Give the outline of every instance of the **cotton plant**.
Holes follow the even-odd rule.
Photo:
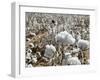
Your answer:
[[[70,35],[67,31],[63,31],[59,33],[55,36],[55,39],[58,45],[59,43],[62,47],[61,46],[62,50],[62,57],[61,62],[62,62],[64,54],[64,50],[65,52],[64,47],[66,45],[73,45],[75,42],[75,40],[71,34]]]
[[[84,64],[87,63],[85,64],[89,63],[89,59],[88,61],[89,57],[89,41],[87,40],[79,39],[77,43],[78,48],[80,49],[79,56],[81,56],[80,60],[82,64]]]
[[[81,65],[81,63],[79,59],[77,59],[79,58],[75,56],[73,57],[72,58],[71,53],[65,53],[65,56],[62,63],[64,65]]]

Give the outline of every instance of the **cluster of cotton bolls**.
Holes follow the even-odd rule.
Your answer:
[[[58,33],[55,38],[56,38],[56,41],[61,44],[63,44],[63,46],[67,44],[72,45],[73,47],[71,51],[70,49],[70,53],[67,52],[62,54],[64,54],[64,60],[63,64],[67,64],[72,65],[82,64],[81,60],[79,60],[78,55],[82,54],[80,55],[83,57],[82,55],[85,55],[83,54],[82,51],[83,50],[89,49],[89,42],[87,40],[79,39],[77,42],[75,40],[72,36],[72,35],[67,32],[68,31],[64,31],[59,33]],[[73,46],[76,46],[76,50],[75,47]],[[89,55],[87,54],[89,53],[85,54],[86,55]],[[78,52],[80,52],[81,50],[81,53]],[[75,41],[76,43],[75,45]],[[73,55],[73,56],[72,57],[72,55]],[[88,60],[87,59],[87,61],[88,61]]]
[[[57,51],[56,48],[56,44],[55,46],[51,44],[48,44],[41,48],[42,47],[36,46],[32,43],[29,43],[30,49],[27,50],[26,55],[26,61],[27,65],[25,66],[29,67],[42,65],[48,66],[51,65],[49,66],[56,65],[79,65],[84,63],[84,61],[82,59],[84,57],[84,53],[81,51],[88,49],[89,49],[89,42],[87,40],[79,39],[76,43],[76,40],[72,37],[73,36],[66,31],[65,31],[58,33],[55,37],[55,42],[61,46],[57,46],[62,49],[60,50],[62,51]],[[64,53],[64,49],[66,46],[68,51],[68,47],[69,48],[69,52],[67,51],[65,51]],[[56,60],[60,57],[62,57],[62,59],[61,61],[57,60],[59,61],[54,61]],[[89,53],[85,54],[85,55],[89,55],[87,54]],[[87,61],[89,60],[84,60]],[[87,63],[89,63],[88,61]],[[60,56],[61,55],[63,56]],[[81,55],[81,58],[80,57]],[[43,63],[44,62],[46,63]]]
[[[32,14],[26,13],[29,14],[26,18],[26,40],[25,49],[26,47],[25,61],[26,67],[30,67],[45,66],[51,66],[68,65],[76,65],[89,64],[89,37],[88,20],[88,16],[68,15],[56,15],[37,13]]]

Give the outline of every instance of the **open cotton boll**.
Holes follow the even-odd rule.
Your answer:
[[[73,38],[71,34],[70,35],[67,31],[63,31],[59,33],[55,36],[56,41],[60,42],[58,43],[70,44],[74,44],[75,43],[75,39]]]
[[[46,49],[50,48],[50,46],[48,45],[46,45]]]
[[[59,33],[55,36],[55,40],[60,42],[62,38],[60,33]]]
[[[78,48],[76,48],[72,50],[72,53],[77,53],[81,50]]]
[[[32,50],[31,49],[27,49],[27,51],[26,52],[31,54],[32,52]]]
[[[72,57],[71,54],[72,53],[64,53],[64,58],[62,62],[62,65],[67,65],[68,64],[67,60],[68,62],[68,59]]]
[[[79,59],[77,58],[79,57],[73,57],[72,58],[71,53],[64,53],[65,56],[62,63],[64,65],[69,65],[67,64],[72,65],[80,65],[81,63]]]
[[[52,45],[46,45],[45,53],[44,56],[48,58],[52,58],[56,50],[56,48]]]
[[[51,43],[50,47],[53,52],[57,51],[56,50],[56,49]]]
[[[75,39],[70,35],[69,34],[66,38],[66,43],[69,44],[74,44],[75,43]]]
[[[30,64],[25,66],[28,68],[30,68],[34,67]]]
[[[67,59],[71,57],[71,53],[64,53],[65,59]]]
[[[67,34],[66,32],[62,32],[58,33],[55,37],[56,41],[61,42],[61,43],[64,42],[65,38]]]
[[[86,40],[84,40],[80,39],[77,44],[80,49],[85,50],[83,49],[88,49],[89,47],[89,42]]]
[[[70,65],[81,65],[81,63],[79,59],[77,58],[79,57],[71,57],[70,59],[69,57],[67,63]]]
[[[34,56],[32,56],[32,63],[36,63],[37,62],[37,58],[34,54]]]

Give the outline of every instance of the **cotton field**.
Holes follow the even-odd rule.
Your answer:
[[[25,24],[26,28],[25,32],[26,37],[25,50],[25,66],[28,68],[32,67],[47,66],[61,66],[78,65],[87,65],[89,64],[90,56],[89,50],[90,46],[89,41],[90,43],[89,31],[89,27],[90,17],[89,15],[71,14],[46,13],[38,13],[26,12],[25,15]]]

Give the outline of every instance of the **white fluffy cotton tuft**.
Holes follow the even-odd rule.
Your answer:
[[[77,58],[79,57],[73,57],[69,58],[67,62],[68,62],[69,65],[81,65],[81,63],[79,59]]]
[[[34,56],[32,56],[32,62],[35,63],[37,62],[37,58],[34,54]]]
[[[55,36],[56,41],[60,43],[69,44],[74,44],[75,43],[75,39],[73,38],[71,34],[70,35],[67,31],[63,31],[59,33]]]
[[[67,59],[71,57],[71,53],[64,53],[65,57],[65,59]]]
[[[86,40],[82,40],[81,38],[78,42],[78,47],[83,50],[86,49],[90,48],[89,47],[89,42]]]
[[[69,65],[67,64],[72,65],[80,65],[81,63],[79,59],[77,58],[79,57],[73,57],[72,58],[71,53],[65,53],[65,58],[63,60],[62,64],[65,65]]]
[[[32,68],[33,66],[31,64],[27,65],[28,64],[24,65],[28,68]]]
[[[50,58],[52,58],[56,50],[55,45],[54,47],[51,43],[51,45],[46,45],[45,53],[44,56]]]

